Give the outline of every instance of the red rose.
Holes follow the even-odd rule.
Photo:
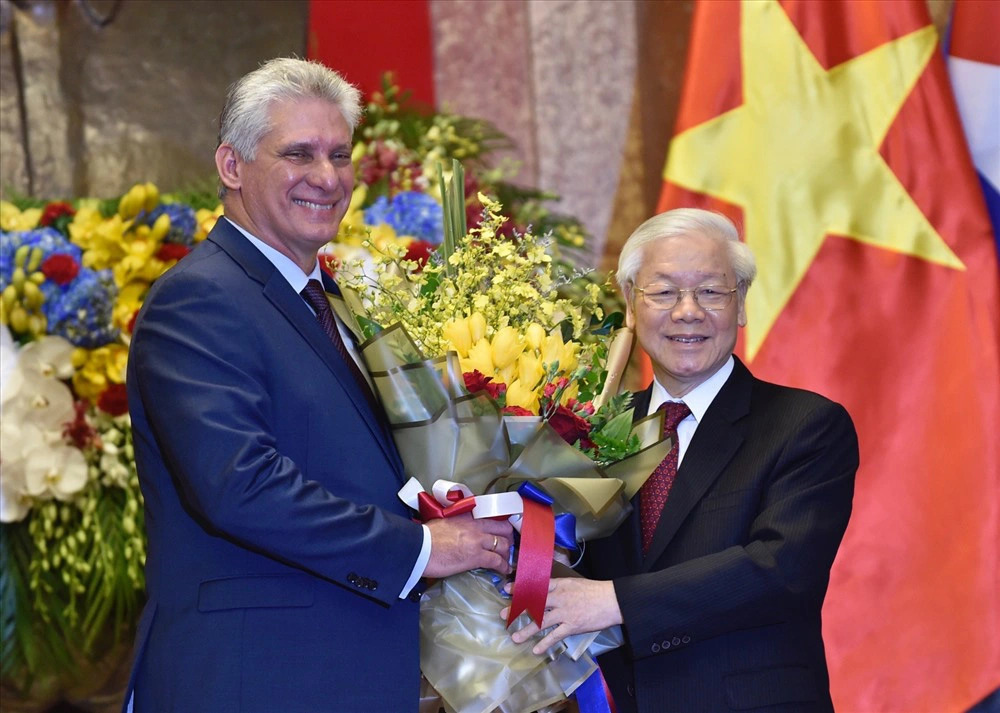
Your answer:
[[[173,260],[179,260],[189,254],[190,250],[187,246],[181,244],[168,242],[163,243],[156,254],[157,258],[165,262]]]
[[[532,412],[522,407],[521,406],[510,406],[506,406],[501,410],[505,414],[516,416],[535,416]]]
[[[434,249],[434,245],[427,241],[421,240],[414,240],[408,245],[405,260],[412,260],[416,262],[418,266],[417,271],[421,270],[429,258],[430,254]]]
[[[477,370],[471,372],[465,372],[463,375],[466,388],[469,393],[475,393],[487,389],[487,385],[492,381],[492,377],[488,377]]]
[[[128,412],[127,392],[124,384],[112,384],[100,394],[97,403],[98,408],[113,416],[123,415]]]
[[[588,421],[575,413],[561,404],[547,421],[565,441],[571,445],[588,436],[592,427]]]
[[[63,202],[53,202],[46,205],[39,221],[39,225],[44,226],[52,225],[57,219],[63,216],[67,216],[71,217],[75,215],[75,211],[69,203]]]
[[[79,273],[80,265],[71,255],[57,253],[51,255],[42,262],[40,268],[45,277],[59,285],[64,286],[73,281]]]
[[[495,401],[505,394],[508,386],[502,382],[492,382],[485,385],[485,389]]]

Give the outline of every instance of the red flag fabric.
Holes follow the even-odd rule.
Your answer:
[[[758,377],[821,392],[847,406],[860,433],[861,457],[852,519],[834,569],[824,611],[824,629],[835,707],[843,713],[882,711],[965,711],[1000,684],[1000,347],[1000,295],[995,244],[924,0],[819,2],[766,0],[759,2],[703,2],[696,7],[681,107],[666,163],[660,210],[686,205],[714,208],[735,218],[758,259],[759,277],[748,295],[748,322],[737,348]]]
[[[363,2],[356,0],[309,0],[309,21],[308,58],[320,61],[341,73],[361,90],[366,100],[382,89],[381,80],[385,71],[391,71],[398,85],[411,92],[414,100],[426,106],[433,106],[435,102],[431,21],[428,0],[383,0]]]

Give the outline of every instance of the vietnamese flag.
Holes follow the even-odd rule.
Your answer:
[[[760,275],[747,296],[748,324],[737,347],[757,377],[818,391],[846,405],[860,434],[861,458],[852,519],[834,569],[824,611],[824,629],[835,707],[843,713],[883,711],[964,711],[1000,685],[1000,299],[996,247],[981,192],[961,130],[937,36],[923,1],[703,2],[696,7],[681,107],[667,159],[660,210],[687,204],[718,209],[737,220],[758,261]]]

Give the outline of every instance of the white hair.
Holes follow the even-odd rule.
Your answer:
[[[745,296],[746,292],[756,275],[756,264],[751,249],[740,240],[737,228],[729,218],[716,212],[693,208],[679,208],[653,216],[640,225],[626,241],[620,253],[616,279],[627,301],[631,299],[636,276],[641,268],[643,257],[643,248],[648,244],[660,239],[695,234],[700,234],[724,242],[736,277],[741,296]]]
[[[324,100],[337,107],[352,131],[356,128],[361,115],[361,96],[359,90],[344,79],[340,74],[318,62],[288,57],[269,60],[231,85],[219,121],[219,144],[228,143],[245,161],[254,161],[259,142],[271,128],[270,112],[273,102],[314,98]],[[223,198],[226,191],[222,185],[218,197]]]

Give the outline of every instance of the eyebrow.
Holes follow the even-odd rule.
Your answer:
[[[279,147],[279,153],[284,154],[295,150],[318,151],[318,146],[319,142],[310,140],[298,141]],[[333,146],[332,151],[351,150],[351,143],[341,143]]]

